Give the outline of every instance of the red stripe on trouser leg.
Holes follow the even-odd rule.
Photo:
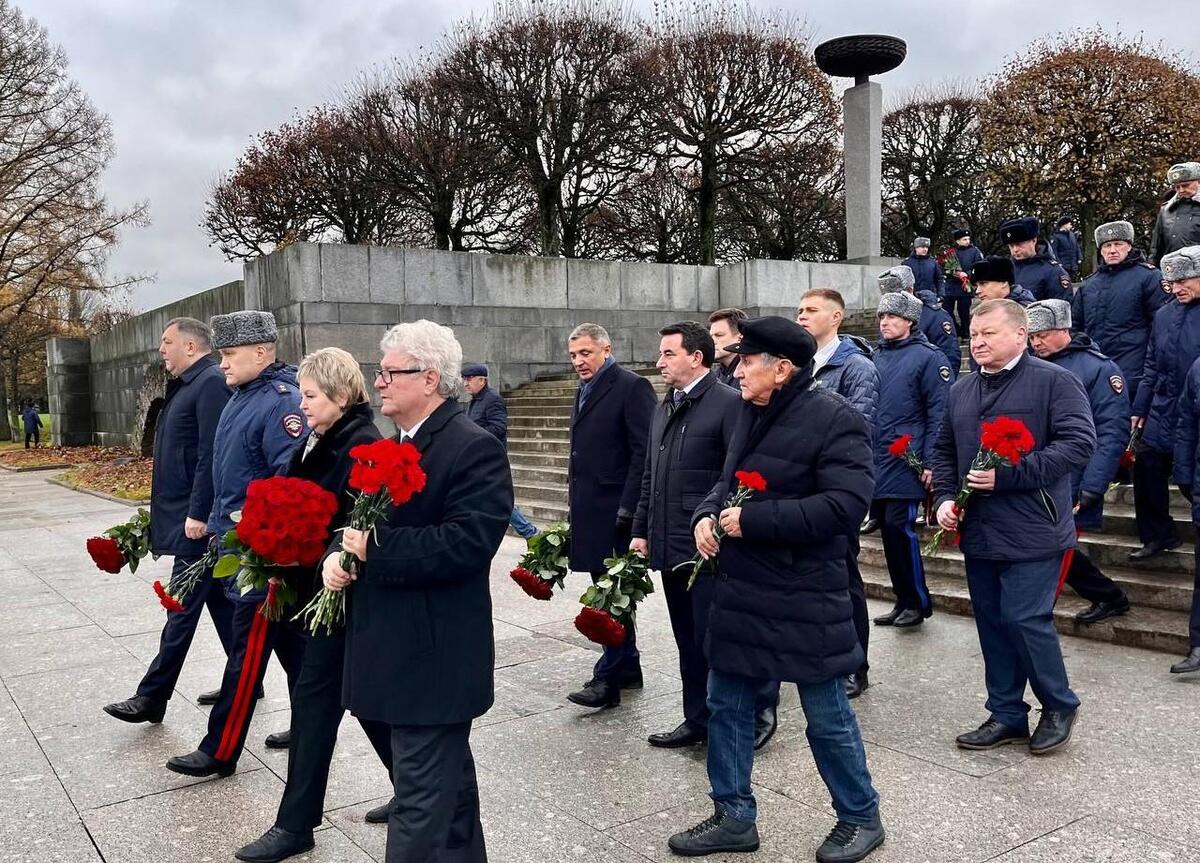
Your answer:
[[[1055,603],[1063,590],[1073,559],[1075,552],[1075,548],[1071,548],[1064,552],[1061,564],[1057,587],[1055,595]]]
[[[248,638],[237,690],[231,711],[225,722],[220,743],[214,758],[219,761],[226,761],[230,759],[242,738],[262,662],[266,633],[269,623],[265,617],[256,612]]]

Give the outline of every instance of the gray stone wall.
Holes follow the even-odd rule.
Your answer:
[[[51,416],[51,442],[58,446],[84,446],[93,442],[93,429],[91,407],[91,347],[88,339],[57,337],[47,341],[46,349],[48,366],[47,382],[48,410]]]

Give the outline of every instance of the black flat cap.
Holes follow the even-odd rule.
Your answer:
[[[488,370],[486,365],[482,364],[466,364],[462,366],[461,374],[462,378],[478,376],[488,378]]]
[[[745,320],[738,325],[742,336],[740,343],[724,348],[729,352],[747,355],[766,353],[789,359],[798,367],[809,365],[815,355],[817,347],[814,339],[803,327],[791,320],[778,316],[764,316]]]

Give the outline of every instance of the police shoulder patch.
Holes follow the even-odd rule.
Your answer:
[[[288,394],[290,391],[286,385],[282,383],[276,383],[277,391],[281,394]]]
[[[948,320],[943,322],[942,327],[946,334],[953,334],[953,324]]]
[[[946,366],[939,367],[939,374],[944,381],[949,381],[951,376],[950,368]]]
[[[1109,381],[1111,387],[1115,393],[1119,394],[1123,393],[1125,386],[1123,378],[1118,375],[1111,375]]]
[[[305,425],[301,415],[294,413],[290,413],[282,418],[282,425],[285,433],[294,438],[298,438],[303,431]]]

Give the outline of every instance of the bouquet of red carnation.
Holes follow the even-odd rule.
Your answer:
[[[139,508],[134,516],[127,521],[106,530],[99,536],[89,538],[86,543],[87,550],[96,566],[103,571],[115,574],[127,565],[132,573],[136,572],[140,560],[150,553],[149,546],[149,513],[144,509]],[[158,555],[152,555],[156,560]]]
[[[964,272],[957,256],[955,248],[951,247],[946,249],[935,258],[945,277],[959,279],[965,292],[970,293],[971,289],[968,273]]]
[[[575,619],[575,627],[590,640],[605,646],[620,646],[626,637],[626,626],[633,624],[637,606],[646,596],[654,591],[653,583],[650,578],[646,558],[635,552],[629,552],[624,555],[604,560],[605,573],[579,598],[584,607]]]
[[[729,496],[725,502],[724,508],[731,508],[740,506],[755,492],[762,492],[766,490],[767,486],[765,479],[758,471],[736,471],[734,475],[737,482],[736,488]],[[679,569],[690,565],[692,568],[686,588],[691,589],[705,561],[699,551],[691,560],[675,567]],[[714,535],[718,542],[723,539],[726,533],[717,523],[714,527]],[[715,564],[715,558],[711,562]]]
[[[517,566],[510,572],[510,576],[527,595],[539,600],[551,600],[555,584],[561,589],[568,571],[569,543],[569,526],[563,522],[551,526],[529,539],[527,543],[528,550],[520,559]]]
[[[420,465],[420,451],[410,442],[401,443],[393,439],[384,439],[368,444],[361,444],[351,449],[350,456],[353,461],[348,482],[350,487],[358,492],[347,524],[351,529],[370,532],[391,507],[405,504],[425,487],[426,475]],[[332,591],[323,588],[293,619],[303,619],[310,631],[317,634],[322,626],[329,633],[344,620],[344,591]],[[356,562],[351,552],[342,551],[338,564],[348,572]]]
[[[312,569],[320,559],[328,543],[330,524],[338,508],[336,496],[315,483],[304,479],[277,476],[250,482],[242,509],[232,514],[235,525],[220,541],[227,552],[218,559],[213,569],[213,578],[235,577],[241,594],[257,589],[267,589],[267,596],[258,611],[270,620],[279,620],[283,606],[295,601],[295,588],[281,581],[279,569],[298,566]]]
[[[1022,421],[1002,416],[990,422],[982,423],[981,430],[980,447],[971,464],[970,470],[991,470],[1003,464],[1016,466],[1023,455],[1032,451],[1035,445],[1033,435]],[[964,479],[953,503],[953,510],[960,518],[964,517],[966,502],[972,491]],[[924,549],[926,554],[934,555],[946,532],[940,526]]]

